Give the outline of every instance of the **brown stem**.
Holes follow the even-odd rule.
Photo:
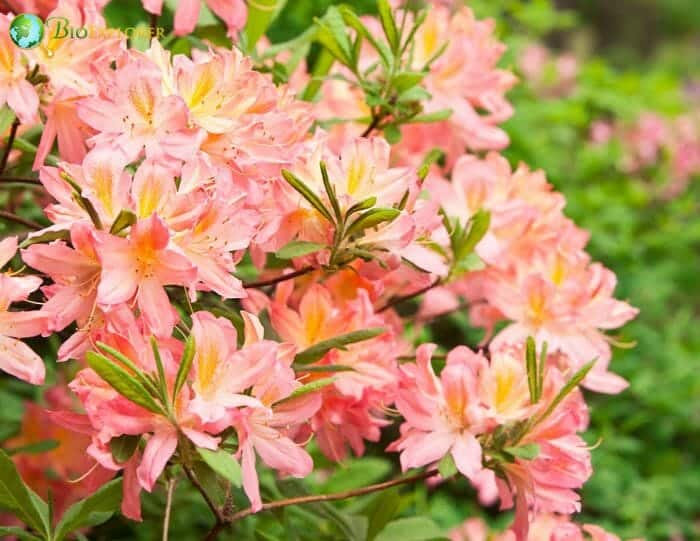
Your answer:
[[[216,519],[216,524],[225,523],[225,518],[219,509],[189,467],[183,465],[183,470],[190,481],[201,494],[214,515]]]
[[[378,313],[385,311],[405,301],[413,299],[417,297],[438,286],[441,281],[439,277],[431,284],[419,290],[408,295],[398,297],[394,297],[389,300],[385,305],[377,310],[377,314]]]
[[[256,288],[260,288],[272,285],[304,275],[310,273],[316,269],[313,267],[305,267],[293,272],[281,275],[277,277],[266,280],[244,283],[243,287],[247,289]]]
[[[380,116],[378,115],[373,114],[372,116],[372,120],[371,122],[366,129],[362,134],[361,137],[365,138],[369,136],[378,126],[381,120]]]
[[[157,29],[158,25],[159,15],[154,13],[151,13],[149,18],[150,22],[149,22],[151,29]],[[155,36],[156,34],[157,36],[157,30],[156,32]]]
[[[10,176],[4,175],[6,176],[0,176],[0,183],[11,183],[24,184],[37,185],[41,186],[42,185],[39,179],[31,177],[15,176]]]
[[[17,132],[20,123],[18,118],[15,118],[12,124],[10,131],[0,164],[0,175],[4,172],[8,161],[10,153],[12,149]]]
[[[42,225],[29,219],[24,218],[20,216],[4,210],[0,210],[0,218],[14,222],[23,225],[28,228],[35,230],[39,230],[44,227]]]
[[[438,469],[433,469],[409,477],[399,478],[379,483],[356,489],[327,494],[302,496],[270,502],[263,504],[262,510],[269,510],[276,509],[288,506],[319,502],[336,501],[364,495],[394,487],[426,479],[434,476],[438,474]],[[232,523],[242,519],[254,513],[250,508],[238,512],[231,516],[229,520]]]
[[[167,481],[166,503],[165,514],[163,524],[163,528],[162,541],[169,541],[169,532],[170,520],[173,498],[173,494],[175,487],[176,483],[176,479],[172,478]]]

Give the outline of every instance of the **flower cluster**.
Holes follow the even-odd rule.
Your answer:
[[[23,52],[11,45],[6,31],[13,15],[0,15],[0,97],[22,124],[43,125],[33,164],[49,200],[43,209],[49,225],[19,240],[11,236],[0,242],[0,281],[0,369],[34,385],[45,382],[44,361],[22,339],[34,336],[61,336],[56,358],[78,366],[66,388],[78,399],[52,404],[51,422],[81,435],[73,442],[95,461],[87,478],[123,477],[123,515],[140,520],[140,491],[150,491],[175,467],[195,479],[194,466],[215,457],[241,468],[241,486],[255,513],[263,507],[256,466],[258,460],[278,474],[305,477],[315,469],[308,445],[312,439],[331,462],[362,455],[401,415],[400,436],[387,450],[400,453],[401,468],[438,467],[442,478],[460,473],[478,488],[481,500],[516,508],[513,531],[518,541],[527,540],[530,518],[540,513],[572,514],[581,508],[577,491],[591,474],[590,451],[580,436],[589,419],[578,384],[610,394],[621,391],[627,383],[607,370],[612,354],[606,330],[618,328],[637,314],[633,307],[614,298],[615,276],[584,252],[587,235],[563,215],[564,198],[548,184],[543,173],[520,165],[514,170],[498,153],[509,141],[498,125],[513,113],[504,93],[516,82],[513,74],[496,67],[505,47],[493,37],[494,21],[478,21],[467,7],[453,10],[442,3],[422,12],[398,10],[399,28],[382,1],[383,17],[362,19],[347,11],[331,12],[354,27],[354,49],[345,52],[343,36],[320,40],[338,57],[355,56],[356,69],[331,70],[314,105],[300,100],[295,93],[312,78],[292,77],[290,86],[276,84],[267,67],[237,49],[205,48],[175,55],[155,39],[145,52],[130,48],[124,39],[60,40],[47,36],[38,48]],[[487,328],[487,338],[478,352],[461,345],[446,354],[443,369],[434,345],[423,343],[410,333],[442,313],[458,311],[466,300],[473,325]],[[51,15],[104,27],[97,3],[60,0]],[[242,2],[208,2],[234,39],[246,20]],[[387,109],[378,110],[348,75],[368,72],[367,89],[386,85]],[[174,34],[188,33],[196,22],[200,1],[178,3]],[[383,64],[412,69],[385,81],[371,75],[378,57]],[[418,313],[407,313],[404,303],[426,292]],[[440,167],[425,158],[435,146],[446,155]],[[379,132],[398,130],[401,141],[392,146]],[[143,2],[148,13],[160,14],[162,1]],[[388,44],[380,46],[366,29],[386,34]],[[316,127],[342,114],[347,120]],[[404,45],[401,32],[415,28]]]

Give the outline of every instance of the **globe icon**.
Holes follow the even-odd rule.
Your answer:
[[[33,14],[25,14],[17,15],[11,22],[9,28],[9,33],[12,40],[17,46],[23,49],[30,49],[37,46],[41,42],[44,35],[44,25],[41,19],[37,16]]]

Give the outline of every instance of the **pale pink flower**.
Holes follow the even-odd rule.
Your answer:
[[[247,17],[247,8],[244,0],[205,0],[208,7],[219,17],[223,20],[227,27],[229,37],[235,38],[239,30],[245,25]],[[175,14],[175,35],[182,36],[191,33],[197,25],[202,0],[183,0],[178,2]],[[160,15],[162,11],[163,0],[142,0],[144,9],[150,13]]]

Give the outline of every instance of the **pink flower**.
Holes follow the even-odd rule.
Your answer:
[[[43,360],[28,346],[18,339],[39,335],[46,332],[47,324],[46,314],[41,311],[17,312],[9,311],[10,305],[15,302],[26,300],[30,294],[38,288],[42,282],[41,278],[34,276],[19,277],[10,272],[0,273],[0,369],[18,378],[33,384],[40,384],[44,382],[45,369]],[[17,251],[17,237],[8,237],[0,242],[0,269],[9,262]]]
[[[234,38],[239,30],[244,27],[247,17],[247,8],[243,0],[206,0],[208,7],[219,17],[224,21],[227,27],[229,37]],[[183,0],[178,3],[175,15],[175,34],[181,36],[189,34],[195,29],[199,16],[201,0]],[[162,10],[163,0],[142,0],[144,9],[153,14],[160,15]]]
[[[404,377],[396,401],[396,407],[405,419],[401,429],[401,438],[390,445],[390,450],[400,451],[402,470],[438,463],[445,455],[451,455],[459,471],[470,479],[476,477],[482,469],[482,448],[476,436],[485,431],[485,412],[480,403],[476,369],[483,359],[462,346],[449,353],[446,366],[437,378],[431,364],[431,356],[436,346],[425,344],[416,349],[416,365],[403,365]]]
[[[102,274],[97,292],[97,300],[101,305],[110,306],[130,301],[135,295],[138,306],[149,328],[158,336],[168,336],[178,317],[171,305],[164,288],[165,285],[179,285],[187,288],[192,287],[196,279],[196,270],[185,257],[169,248],[170,235],[162,220],[154,214],[132,226],[129,238],[123,238],[111,235],[102,235],[99,242],[98,256],[102,265]]]

